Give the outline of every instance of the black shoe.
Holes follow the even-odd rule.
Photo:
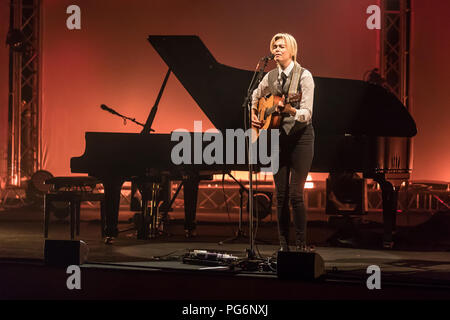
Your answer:
[[[105,237],[104,241],[105,245],[112,245],[114,242],[115,238],[113,237],[106,236],[108,237]]]
[[[392,241],[383,241],[383,248],[386,249],[393,249],[394,245],[394,242]]]
[[[356,247],[356,241],[355,243],[354,239],[350,238],[348,239],[337,239],[337,243],[338,241],[339,245],[341,245],[349,247]]]
[[[311,246],[307,246],[306,243],[301,243],[296,246],[296,251],[299,252],[314,252],[315,250],[315,248]]]
[[[197,234],[196,230],[185,230],[185,237],[188,238],[193,238],[197,236]]]

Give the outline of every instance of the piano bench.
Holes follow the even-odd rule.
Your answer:
[[[79,236],[80,228],[80,210],[81,202],[87,201],[91,202],[100,201],[101,234],[103,239],[104,235],[105,215],[105,199],[103,193],[94,193],[93,191],[95,187],[100,181],[92,177],[56,177],[45,181],[45,184],[51,184],[52,187],[49,193],[45,194],[44,203],[44,237],[48,239],[48,230],[50,218],[51,204],[53,202],[68,202],[70,211],[70,228],[71,240],[74,239],[76,228],[76,235]]]

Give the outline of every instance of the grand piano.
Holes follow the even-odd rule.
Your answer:
[[[316,135],[314,159],[311,172],[336,172],[350,170],[363,173],[364,177],[376,180],[381,185],[383,202],[384,234],[386,242],[391,240],[396,211],[396,182],[408,179],[410,171],[409,144],[402,141],[417,134],[415,122],[404,106],[392,93],[381,87],[364,81],[330,78],[314,77],[315,87],[313,123]],[[247,164],[232,165],[228,164],[207,164],[176,165],[171,162],[171,149],[179,142],[171,141],[171,134],[156,134],[97,132],[85,132],[86,146],[83,156],[71,158],[71,173],[86,173],[101,180],[104,187],[106,207],[106,236],[116,236],[121,186],[124,182],[143,177],[167,176],[172,180],[188,173],[197,172],[221,173],[233,170],[247,170]],[[165,36],[155,35],[147,37],[150,43],[217,129],[223,132],[227,129],[243,128],[244,111],[242,107],[253,72],[235,68],[219,63],[198,36]]]

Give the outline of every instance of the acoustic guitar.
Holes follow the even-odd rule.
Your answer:
[[[268,97],[263,97],[259,100],[258,105],[257,111],[258,121],[264,121],[263,127],[259,128],[252,126],[252,143],[256,141],[260,134],[261,130],[277,129],[281,127],[282,118],[287,114],[278,112],[277,109],[278,104],[282,99],[282,97],[272,95]],[[300,92],[293,95],[289,95],[284,102],[285,106],[300,101],[302,96],[301,92]]]

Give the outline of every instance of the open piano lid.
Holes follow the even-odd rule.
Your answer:
[[[198,36],[165,36],[151,35],[148,40],[213,124],[219,130],[243,128],[243,111],[242,104],[245,98],[247,89],[253,76],[253,71],[248,71],[227,66],[218,62],[203,43]],[[399,100],[394,95],[383,88],[363,81],[343,79],[314,77],[315,85],[313,121],[316,133],[322,135],[350,134],[357,135],[411,137],[417,134],[416,124],[407,110]]]

